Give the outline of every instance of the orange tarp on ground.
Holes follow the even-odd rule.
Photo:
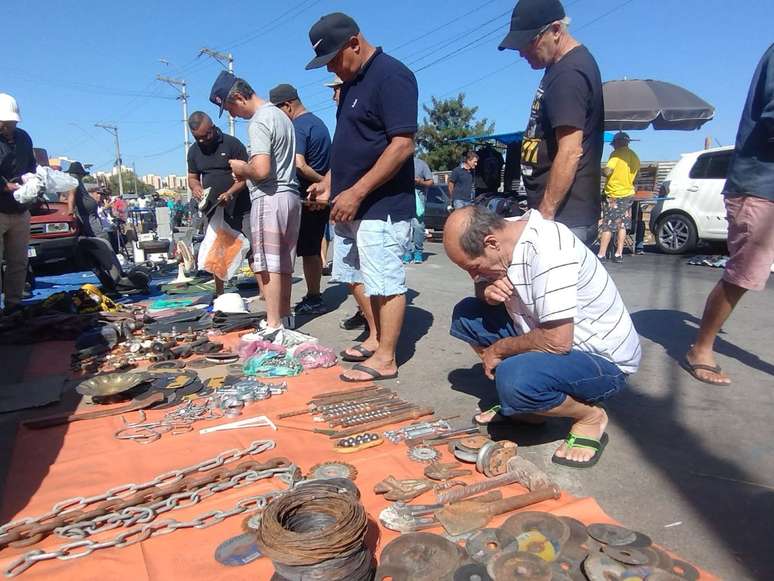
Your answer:
[[[253,428],[199,435],[199,429],[232,420],[216,420],[196,423],[194,431],[179,436],[166,435],[148,446],[112,437],[122,425],[120,416],[74,423],[68,426],[41,430],[19,429],[2,507],[2,522],[47,512],[54,503],[72,497],[98,494],[118,484],[144,482],[163,472],[196,464],[231,448],[244,448],[253,440],[272,439],[277,448],[249,458],[260,462],[282,455],[299,465],[304,472],[319,461],[336,460],[354,464],[359,473],[356,481],[374,528],[379,527],[376,551],[399,534],[378,526],[378,514],[390,503],[372,492],[375,484],[390,474],[398,478],[421,478],[423,466],[406,458],[406,445],[386,442],[380,446],[352,454],[339,454],[333,451],[333,441],[326,436],[288,429]],[[20,576],[24,579],[130,580],[211,579],[269,579],[274,569],[266,558],[242,567],[225,567],[213,558],[219,543],[241,532],[243,516],[235,516],[207,529],[186,528],[121,549],[103,549],[81,559],[66,561],[54,559],[36,564]],[[353,387],[338,380],[339,367],[326,370],[315,370],[289,380],[289,393],[249,405],[237,420],[264,414],[275,420],[280,412],[301,407],[317,393]],[[231,508],[239,499],[284,486],[276,481],[263,481],[256,484],[213,495],[192,507],[165,513],[157,518],[187,520],[206,512]],[[541,503],[530,508],[574,517],[584,522],[613,522],[591,498],[579,499],[564,493],[559,500]],[[6,548],[0,552],[0,565],[4,569],[23,552],[39,548],[51,550],[68,541],[52,535],[40,544],[23,549]],[[40,354],[56,354],[61,362],[62,345],[46,344],[39,346]],[[282,421],[282,423],[313,427],[309,415]],[[525,492],[521,486],[513,485],[502,489],[505,497]],[[124,529],[116,529],[96,538],[100,540],[112,539]],[[433,502],[433,493],[426,493],[414,502]],[[161,410],[148,412],[149,419],[159,419],[165,412]],[[202,376],[217,375],[218,367],[202,370]],[[481,475],[463,478],[468,482],[483,479]],[[445,450],[443,461],[453,460]],[[493,524],[498,524],[507,517],[500,516]],[[705,573],[701,579],[715,579]],[[429,531],[442,533],[441,527]],[[635,528],[638,523],[624,523]]]

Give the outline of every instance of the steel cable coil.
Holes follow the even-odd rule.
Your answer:
[[[364,507],[352,494],[339,492],[327,485],[310,484],[290,491],[270,503],[264,512],[256,534],[258,549],[273,562],[276,572],[275,579],[290,581],[312,579],[329,581],[369,579],[372,572],[372,556],[365,544],[368,521]]]

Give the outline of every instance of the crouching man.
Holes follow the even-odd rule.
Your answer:
[[[611,278],[595,256],[565,225],[543,219],[539,211],[533,210],[518,218],[504,219],[479,205],[453,211],[444,228],[444,246],[450,259],[469,273],[475,282],[475,297],[466,298],[454,307],[450,334],[470,344],[482,360],[486,375],[495,381],[500,401],[499,416],[515,416],[527,414],[572,418],[574,422],[569,435],[553,456],[554,463],[580,468],[593,466],[599,459],[607,442],[607,414],[598,404],[624,388],[628,375],[637,371],[641,354],[639,339],[626,308]],[[493,410],[477,417],[481,424],[498,418]]]

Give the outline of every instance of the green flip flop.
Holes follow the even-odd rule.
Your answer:
[[[589,468],[595,465],[599,460],[609,440],[607,433],[604,433],[599,440],[587,437],[583,437],[570,432],[565,441],[566,449],[579,448],[591,449],[595,451],[594,457],[587,461],[576,461],[554,455],[551,461],[556,464],[574,468]]]

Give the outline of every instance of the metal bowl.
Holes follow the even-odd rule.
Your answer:
[[[109,396],[125,392],[148,380],[148,374],[144,373],[112,373],[99,375],[83,381],[76,387],[76,391],[80,394],[88,396]]]

